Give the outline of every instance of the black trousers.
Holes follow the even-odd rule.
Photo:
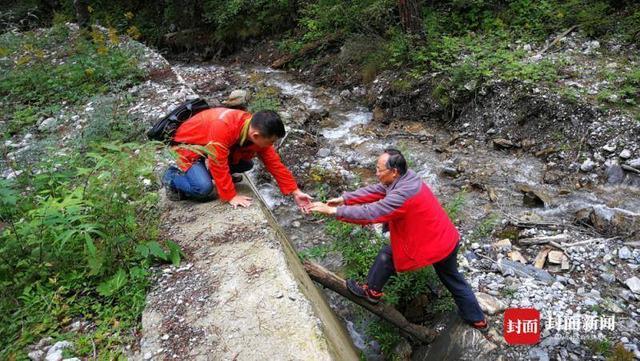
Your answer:
[[[462,318],[467,322],[474,322],[484,320],[484,315],[470,286],[459,272],[457,265],[457,252],[459,247],[459,243],[454,250],[444,259],[432,265],[437,275],[440,280],[452,295]],[[396,274],[395,268],[393,263],[391,246],[385,245],[379,252],[368,274],[367,281],[368,285],[372,290],[381,291],[391,276]]]
[[[233,174],[238,173],[242,173],[251,170],[253,166],[253,161],[251,160],[245,160],[241,159],[237,164],[230,164],[229,162],[230,173]]]

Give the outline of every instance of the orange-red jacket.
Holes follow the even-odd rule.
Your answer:
[[[203,111],[190,118],[179,126],[173,139],[177,143],[206,146],[212,153],[207,158],[207,165],[218,191],[220,198],[227,201],[231,200],[236,194],[235,187],[230,176],[229,163],[236,164],[242,159],[249,160],[258,155],[267,169],[275,178],[282,193],[286,195],[292,192],[298,188],[296,182],[291,173],[282,163],[273,146],[261,148],[246,139],[248,128],[252,115],[246,111],[224,108],[211,108]],[[178,146],[174,148],[179,154],[178,166],[184,171],[188,170],[194,162],[202,156],[193,151]]]

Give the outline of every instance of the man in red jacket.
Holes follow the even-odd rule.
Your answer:
[[[252,158],[257,155],[263,162],[267,171],[274,176],[282,193],[286,195],[291,194],[299,208],[306,213],[311,197],[299,189],[291,173],[282,163],[273,146],[276,141],[285,135],[284,126],[278,114],[272,111],[264,111],[253,114],[240,110],[225,108],[212,108],[200,112],[180,125],[176,131],[173,141],[180,144],[174,148],[179,155],[178,166],[169,168],[163,177],[163,182],[171,199],[187,198],[199,200],[210,200],[218,197],[234,206],[248,207],[251,203],[251,198],[237,194],[233,183],[242,180],[241,176],[231,177],[235,173],[241,173],[253,168]]]
[[[327,203],[315,202],[309,209],[313,211],[334,216],[341,221],[358,224],[383,223],[390,233],[391,246],[384,246],[378,254],[369,272],[367,284],[360,284],[353,280],[347,280],[347,288],[355,295],[366,299],[372,303],[377,303],[383,295],[382,290],[389,278],[397,272],[410,271],[432,265],[441,281],[451,293],[463,319],[475,328],[486,331],[487,323],[474,294],[469,285],[457,269],[457,252],[459,245],[459,233],[436,198],[427,186],[415,172],[407,169],[406,161],[401,152],[395,149],[387,149],[377,160],[376,175],[380,183],[345,193],[340,197],[331,199]]]

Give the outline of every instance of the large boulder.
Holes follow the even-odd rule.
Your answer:
[[[412,360],[417,361],[440,360],[487,360],[496,359],[493,351],[499,347],[485,338],[480,331],[472,328],[466,324],[456,314],[451,314],[448,320],[446,327],[429,347],[420,348],[413,355]]]

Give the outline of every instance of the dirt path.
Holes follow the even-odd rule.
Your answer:
[[[173,239],[187,252],[189,263],[178,268],[172,267],[164,269],[156,287],[148,296],[148,305],[143,316],[144,337],[141,343],[140,357],[144,359],[259,360],[268,357],[280,360],[333,360],[319,320],[315,317],[313,307],[299,289],[298,283],[289,269],[285,255],[278,240],[257,204],[245,209],[235,209],[219,202],[197,203],[186,202],[167,202],[164,223],[167,237]],[[243,193],[250,195],[250,189],[245,186]]]

